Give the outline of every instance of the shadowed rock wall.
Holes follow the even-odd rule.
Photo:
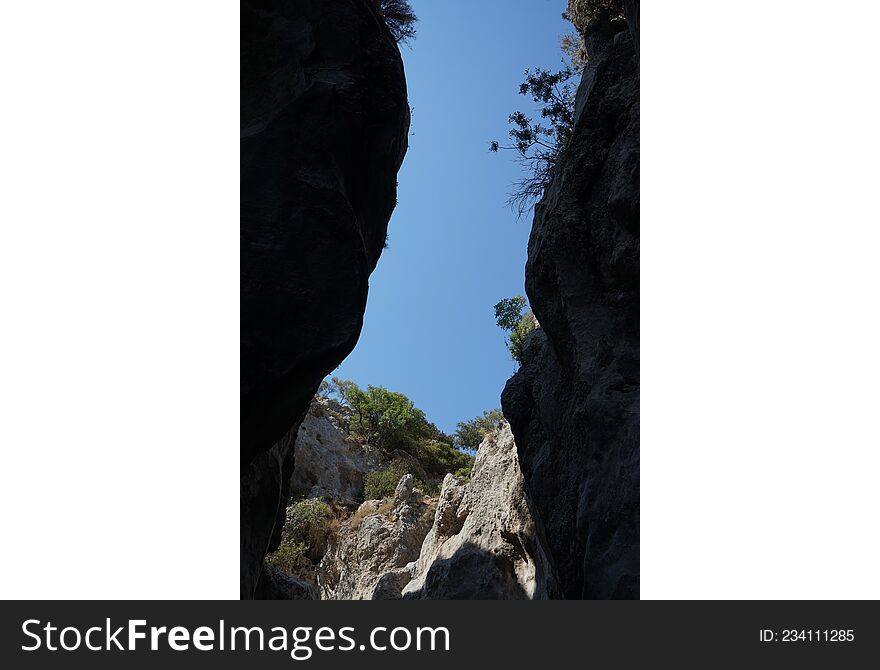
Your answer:
[[[278,544],[293,461],[293,438],[321,379],[349,354],[360,335],[369,279],[383,249],[388,222],[396,201],[396,175],[406,151],[409,116],[404,73],[399,51],[372,0],[242,0],[241,15],[241,596],[253,598],[264,553]]]
[[[571,142],[557,165],[554,178],[536,209],[528,250],[526,289],[532,308],[541,326],[527,340],[523,365],[505,386],[501,404],[514,432],[527,490],[535,508],[542,544],[554,566],[562,595],[567,598],[639,598],[639,77],[636,45],[638,37],[638,2],[627,1],[630,24],[590,25],[585,36],[590,59],[577,94],[575,126]]]

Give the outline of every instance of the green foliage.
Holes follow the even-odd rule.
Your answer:
[[[566,67],[557,73],[542,69],[526,70],[525,80],[520,86],[519,94],[531,96],[534,102],[538,104],[541,119],[537,121],[519,110],[510,115],[508,120],[512,127],[508,132],[513,144],[503,145],[496,141],[490,142],[490,151],[496,152],[500,149],[513,150],[526,174],[522,179],[514,184],[509,203],[519,216],[524,215],[541,195],[552,179],[557,162],[570,141],[574,118],[575,89],[568,83],[573,74],[572,68]]]
[[[399,449],[411,451],[413,441],[438,437],[442,434],[405,395],[376,386],[369,385],[366,390],[362,389],[354,382],[333,377],[330,388],[339,396],[340,400],[354,411],[349,427],[352,434],[366,446],[373,447],[389,452]]]
[[[291,503],[286,510],[286,517],[281,539],[278,549],[266,557],[267,562],[290,574],[297,574],[300,568],[320,559],[325,546],[332,517],[332,511],[328,505],[319,499],[309,499]]]
[[[288,574],[296,574],[298,569],[306,558],[309,551],[308,546],[301,542],[294,541],[289,538],[282,538],[280,545],[276,551],[266,556],[267,563],[273,565]]]
[[[511,298],[505,298],[498,302],[494,307],[496,322],[501,329],[507,331],[512,331],[522,317],[523,311],[527,305],[527,300],[523,295],[518,295]]]
[[[454,439],[436,427],[405,395],[380,387],[370,385],[364,390],[354,382],[333,377],[328,387],[329,392],[335,395],[354,412],[349,422],[349,433],[365,446],[376,449],[389,459],[403,452],[416,463],[408,465],[396,458],[394,463],[383,470],[368,474],[365,479],[365,498],[373,499],[391,495],[400,478],[408,472],[417,477],[424,475],[418,486],[427,493],[448,473],[471,465],[473,457],[454,448]]]
[[[503,413],[499,408],[488,411],[484,411],[483,415],[469,420],[459,422],[454,435],[455,445],[458,449],[475,451],[489,433],[493,432],[504,419]]]
[[[301,555],[309,556],[314,560],[319,560],[325,546],[333,514],[331,508],[326,503],[319,499],[308,499],[291,503],[286,510],[286,517],[284,526],[282,530],[282,542],[279,551],[284,547],[284,556],[280,560],[290,560],[298,550]]]
[[[305,542],[324,532],[332,516],[332,512],[328,504],[317,498],[295,502],[289,505],[286,511],[286,519],[283,533],[291,537]]]
[[[472,467],[462,468],[452,474],[460,481],[464,483],[468,482],[470,479],[472,471]]]
[[[497,325],[509,334],[505,340],[513,360],[523,363],[524,345],[528,335],[536,328],[537,322],[531,310],[523,311],[528,304],[524,296],[514,296],[513,298],[503,299],[494,306]]]
[[[451,444],[435,440],[423,440],[418,445],[415,456],[419,460],[429,477],[435,480],[441,480],[447,473],[454,472],[465,467],[470,467],[474,457],[455,448]]]
[[[411,466],[402,460],[396,460],[384,468],[366,473],[364,480],[364,500],[380,499],[392,496],[401,478],[408,473],[416,476],[414,486],[427,495],[436,495],[439,491],[439,485],[447,473],[470,472],[474,459],[472,455],[462,452],[443,442],[431,441],[424,441],[418,444],[417,453],[413,455],[428,478],[423,479],[415,475]]]
[[[401,478],[407,473],[405,467],[399,463],[394,463],[388,467],[380,470],[368,472],[365,476],[364,481],[364,496],[365,500],[370,500],[381,499],[392,496]]]
[[[524,348],[527,337],[537,326],[537,322],[532,312],[528,311],[520,320],[509,336],[508,341],[508,348],[513,359],[519,363],[523,363]]]
[[[418,20],[408,0],[376,0],[377,5],[396,42],[406,42],[415,37],[416,33],[415,24]]]

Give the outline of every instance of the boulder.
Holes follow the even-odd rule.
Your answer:
[[[353,600],[395,596],[394,586],[385,575],[405,567],[418,557],[423,541],[431,526],[435,503],[413,487],[414,479],[410,473],[401,478],[392,499],[365,501],[352,516],[341,525],[319,566],[318,575],[322,599]],[[406,581],[408,572],[404,571],[393,578]]]
[[[509,426],[505,424],[497,433],[489,435],[479,447],[470,481],[465,484],[450,474],[445,477],[431,528],[423,543],[419,557],[408,569],[411,578],[402,589],[402,597],[408,599],[548,599],[556,594],[555,579],[540,542],[519,465],[515,443]]]

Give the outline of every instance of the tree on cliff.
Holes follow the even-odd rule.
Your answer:
[[[389,451],[406,447],[410,441],[414,439],[433,437],[439,432],[433,424],[429,423],[424,413],[414,406],[413,402],[404,395],[378,386],[368,385],[366,389],[361,388],[354,382],[333,377],[330,388],[339,396],[340,400],[351,408],[354,412],[349,425],[350,432],[365,445]]]
[[[457,448],[463,450],[475,451],[487,435],[497,429],[504,419],[503,413],[499,408],[488,411],[484,411],[482,415],[466,421],[459,422],[453,437]]]
[[[519,91],[523,95],[530,95],[539,106],[540,119],[534,120],[526,113],[518,110],[509,116],[511,144],[505,145],[497,141],[490,141],[490,151],[496,152],[500,149],[514,150],[526,176],[513,184],[508,203],[521,218],[543,194],[553,177],[556,164],[569,143],[573,127],[576,89],[568,82],[573,75],[582,73],[586,66],[588,55],[584,34],[590,29],[606,27],[624,21],[622,0],[569,0],[566,11],[561,15],[573,24],[577,32],[562,35],[560,46],[567,61],[563,59],[564,68],[556,72],[544,69],[527,70]]]
[[[494,306],[496,322],[498,326],[508,334],[505,341],[513,359],[522,364],[525,341],[527,337],[537,326],[537,321],[532,311],[527,308],[527,299],[522,295],[502,300]]]
[[[415,24],[418,20],[408,0],[376,0],[377,5],[396,42],[405,42],[415,37],[416,33]]]
[[[574,107],[575,91],[568,82],[574,72],[569,66],[557,72],[541,69],[527,70],[519,91],[520,95],[530,95],[540,107],[541,119],[536,121],[522,111],[517,111],[509,116],[508,121],[513,127],[508,132],[513,144],[503,145],[497,141],[490,142],[490,151],[497,152],[500,148],[517,152],[517,160],[522,166],[526,174],[522,179],[515,183],[508,202],[520,217],[526,213],[543,192],[552,179],[556,163],[570,140],[574,118]]]
[[[453,438],[442,431],[427,419],[423,411],[415,407],[413,402],[403,394],[377,386],[369,385],[364,390],[354,382],[334,377],[327,386],[322,386],[320,392],[338,397],[341,402],[351,408],[353,413],[348,425],[349,432],[356,440],[365,446],[377,449],[390,459],[400,458],[402,451],[415,459],[424,471],[428,479],[442,479],[448,471],[453,473],[470,465],[473,459],[470,455],[455,448]]]

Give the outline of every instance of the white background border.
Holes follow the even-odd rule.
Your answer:
[[[238,163],[238,5],[218,2],[5,3],[0,11],[1,126],[5,131],[0,154],[0,438],[3,460],[0,596],[7,598],[238,598]],[[703,2],[646,3],[642,11],[642,342],[642,596],[646,598],[878,598],[878,372],[878,184],[877,4],[857,1],[840,10],[825,2]]]

